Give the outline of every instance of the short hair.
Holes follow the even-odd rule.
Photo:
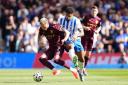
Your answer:
[[[44,22],[48,22],[48,19],[43,17],[43,18],[40,19],[40,23]]]
[[[91,9],[98,9],[98,7],[94,5],[94,6],[91,7]]]
[[[66,13],[70,14],[74,13],[74,8],[72,7],[67,7],[65,11]]]

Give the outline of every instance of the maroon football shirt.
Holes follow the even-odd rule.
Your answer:
[[[99,26],[100,28],[100,25],[101,21],[100,23],[101,19],[97,16],[98,17],[94,17],[91,15],[87,15],[87,17],[86,15],[82,21],[82,24],[86,26],[91,28],[91,30],[89,31],[84,30],[84,36],[87,37],[93,37],[94,32]]]
[[[49,47],[57,47],[61,45],[61,41],[64,37],[64,31],[62,31],[62,29],[60,25],[58,24],[50,24],[48,29],[46,30],[44,30],[40,28],[39,31],[39,36],[40,36],[44,35],[47,39],[49,43]]]
[[[84,36],[81,38],[82,44],[85,50],[91,51],[92,50],[93,40],[93,36],[95,31],[99,26],[100,28],[100,20],[102,20],[98,17],[94,17],[91,15],[87,15],[87,17],[86,15],[82,21],[82,23],[83,25],[91,28],[91,30],[87,31],[88,30],[84,30]]]

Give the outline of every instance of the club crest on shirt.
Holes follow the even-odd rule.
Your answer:
[[[90,21],[88,22],[94,23],[96,21],[92,18],[88,20]]]
[[[96,19],[91,18],[90,20],[89,18],[89,22],[93,23],[98,24],[99,21]]]

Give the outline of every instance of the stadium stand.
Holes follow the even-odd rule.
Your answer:
[[[80,18],[84,15],[85,15],[89,13],[89,8],[94,4],[98,6],[99,8],[99,15],[102,19],[102,28],[100,34],[98,38],[96,50],[92,51],[95,53],[101,53],[105,52],[107,53],[124,52],[128,52],[128,0],[0,0],[0,52],[37,52],[38,48],[37,40],[36,40],[38,32],[39,24],[38,19],[42,17],[47,17],[51,23],[56,23],[56,22],[58,18],[59,17],[63,16],[65,8],[68,6],[73,6],[76,10],[75,15]]]

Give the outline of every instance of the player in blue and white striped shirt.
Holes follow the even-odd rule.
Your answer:
[[[65,41],[65,46],[66,48],[64,49],[68,49],[68,53],[71,58],[72,59],[75,66],[78,70],[78,58],[79,56],[79,59],[81,63],[80,62],[79,64],[81,64],[82,68],[84,67],[84,57],[83,59],[84,55],[84,49],[81,43],[81,36],[85,35],[84,34],[83,29],[81,23],[79,19],[73,15],[74,10],[73,9],[72,7],[68,7],[66,10],[66,16],[64,16],[58,19],[58,23],[64,28],[68,30],[70,33],[70,35],[67,41]],[[77,57],[76,55],[77,53]],[[79,66],[80,68],[80,65]]]

